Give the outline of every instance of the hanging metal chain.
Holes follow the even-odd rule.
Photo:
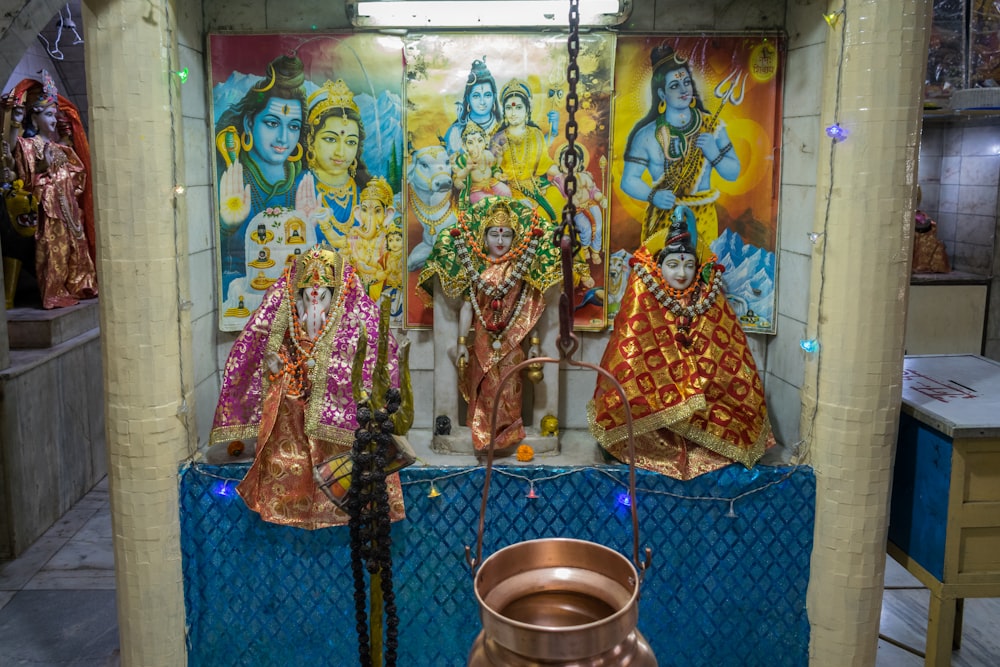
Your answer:
[[[561,224],[555,232],[555,242],[561,249],[564,288],[559,301],[560,338],[556,341],[560,351],[560,358],[536,357],[522,361],[502,374],[495,395],[502,395],[506,384],[529,365],[547,363],[561,364],[565,362],[572,366],[589,369],[604,377],[616,390],[622,403],[626,419],[629,469],[629,501],[633,531],[633,561],[641,582],[651,562],[652,550],[646,547],[644,560],[640,560],[639,533],[636,492],[636,459],[632,411],[624,390],[616,378],[606,369],[594,364],[573,359],[573,354],[578,346],[578,341],[573,331],[573,258],[580,246],[578,233],[574,223],[576,208],[573,201],[577,186],[576,173],[579,156],[576,151],[577,125],[575,115],[578,108],[577,84],[580,76],[577,58],[579,51],[579,0],[570,0],[570,27],[568,44],[569,60],[567,75],[569,90],[566,100],[568,119],[565,133],[568,144],[561,161],[565,171],[565,194],[568,200],[563,212]],[[474,577],[482,561],[482,547],[485,528],[485,516],[490,489],[497,427],[498,403],[494,403],[490,418],[490,438],[487,449],[486,473],[481,502],[475,556],[470,546],[465,547],[466,560]]]
[[[576,176],[579,159],[576,142],[578,134],[578,125],[575,116],[579,106],[577,87],[581,75],[577,61],[579,53],[579,0],[569,0],[569,33],[567,42],[568,58],[567,74],[568,90],[566,101],[567,119],[565,130],[567,145],[562,151],[561,160],[562,169],[565,175],[564,192],[567,201],[563,209],[561,223],[555,234],[555,242],[562,249],[563,293],[560,297],[559,311],[560,323],[560,333],[559,346],[564,356],[570,356],[576,347],[576,340],[572,333],[573,313],[573,259],[580,249],[580,238],[574,222],[577,212],[574,201],[577,190],[577,180]]]

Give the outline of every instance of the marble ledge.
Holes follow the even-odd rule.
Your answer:
[[[910,285],[989,285],[992,276],[960,271],[952,271],[948,273],[927,273],[911,274]]]
[[[100,329],[93,329],[50,348],[18,349],[11,349],[9,353],[10,361],[10,367],[0,370],[0,382],[8,381],[23,375],[48,362],[100,338]]]

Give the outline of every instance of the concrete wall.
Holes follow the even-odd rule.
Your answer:
[[[107,473],[103,395],[100,391],[102,374],[99,330],[93,330],[46,350],[24,350],[12,354],[12,367],[0,371],[0,531],[0,560],[15,557],[27,548]]]

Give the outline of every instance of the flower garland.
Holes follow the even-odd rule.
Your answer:
[[[288,395],[293,398],[305,398],[308,393],[308,369],[312,369],[317,364],[312,355],[316,343],[303,329],[299,318],[295,301],[295,287],[289,271],[286,269],[286,286],[290,307],[290,322],[289,337],[297,354],[293,355],[284,349],[279,349],[277,354],[282,363],[282,370],[269,376],[269,381],[274,382],[284,373],[289,375]],[[343,281],[338,293],[336,302],[330,309],[322,329],[316,339],[320,340],[339,317],[335,315],[343,310],[347,294],[353,286],[355,274],[351,265],[345,265]]]
[[[522,279],[533,263],[543,231],[537,227],[537,219],[534,215],[529,233],[523,237],[517,247],[510,250],[499,258],[488,257],[474,240],[463,215],[459,220],[459,227],[453,228],[450,232],[454,239],[457,256],[470,281],[470,289],[473,293],[470,300],[477,318],[492,339],[492,348],[498,352],[501,346],[501,339],[518,316],[527,298]],[[482,260],[495,264],[514,262],[513,268],[503,281],[497,285],[486,282],[473,264],[469,252],[468,245],[470,241],[477,256]],[[504,321],[500,321],[500,312],[503,298],[516,286],[520,286],[520,294],[512,312]],[[490,300],[490,304],[494,314],[493,321],[487,322],[475,293],[484,293]]]
[[[702,296],[701,282],[696,279],[685,290],[678,290],[667,285],[659,273],[651,271],[648,264],[652,260],[636,261],[633,267],[639,277],[660,305],[678,317],[694,318],[703,314],[709,310],[722,290],[722,274],[725,268],[715,263],[714,254],[704,266],[714,265],[708,293]]]

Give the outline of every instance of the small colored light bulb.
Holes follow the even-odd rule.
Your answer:
[[[227,479],[216,483],[213,487],[212,491],[216,496],[223,497],[228,497],[232,495],[232,490]]]
[[[534,485],[532,483],[529,488],[529,491],[525,498],[533,499],[537,499],[539,497],[536,493]]]
[[[186,67],[182,69],[173,72],[178,78],[181,83],[185,83],[188,79],[189,75],[189,69]]]
[[[843,141],[847,138],[848,134],[847,130],[837,123],[826,127],[826,134],[836,143]]]
[[[440,491],[437,488],[433,481],[431,483],[430,490],[427,496],[429,498],[435,498],[441,495]]]
[[[806,352],[811,354],[817,352],[819,348],[819,342],[815,339],[804,339],[799,342],[801,348]]]

